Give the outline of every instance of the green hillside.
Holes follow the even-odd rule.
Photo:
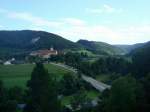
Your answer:
[[[139,76],[140,76],[150,73],[150,42],[147,42],[144,46],[137,48],[131,51],[129,55],[132,57],[133,65],[133,66],[136,71],[134,71],[136,75],[137,74]]]
[[[0,80],[1,78],[4,82],[4,85],[7,87],[19,86],[24,87],[26,86],[27,79],[28,81],[30,78],[30,76],[34,66],[36,65],[32,64],[25,64],[23,65],[7,65],[9,66],[0,65]],[[50,74],[51,73],[55,75],[58,80],[62,78],[64,74],[65,74],[71,71],[69,71],[61,67],[50,64],[45,64],[45,66],[48,70]]]
[[[100,54],[113,55],[124,54],[124,51],[119,48],[109,44],[102,42],[91,41],[85,40],[79,40],[77,43],[81,44],[83,46],[88,50],[92,51],[93,53]]]
[[[133,50],[141,47],[145,45],[147,43],[136,43],[138,44],[128,45],[113,45],[117,47],[118,47],[124,51],[125,53],[129,53]]]
[[[9,55],[16,54],[29,53],[31,51],[41,49],[47,49],[53,46],[54,48],[58,50],[71,49],[79,49],[81,46],[76,43],[70,41],[58,35],[42,31],[35,31],[27,30],[23,30],[21,31],[0,31],[0,55]]]

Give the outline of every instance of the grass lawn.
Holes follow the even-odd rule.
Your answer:
[[[23,65],[11,65],[3,66],[5,65],[0,65],[0,79],[3,81],[5,86],[8,87],[20,86],[21,87],[26,87],[26,83],[28,79],[29,81],[31,73],[35,65],[33,64],[25,64]],[[55,65],[49,64],[45,64],[45,66],[48,70],[50,74],[51,73],[55,75],[58,81],[59,80],[63,77],[64,73],[65,74],[69,72],[71,72],[61,67],[59,67]]]

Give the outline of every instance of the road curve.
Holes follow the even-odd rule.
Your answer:
[[[91,77],[87,76],[83,74],[82,75],[82,79],[89,83],[96,89],[101,92],[102,92],[106,89],[110,89],[111,87],[111,86],[103,83],[94,79]],[[63,64],[57,63],[51,63],[51,64],[62,67],[71,71],[75,73],[77,73],[77,70],[69,66]]]

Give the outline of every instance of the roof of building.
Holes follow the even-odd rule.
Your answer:
[[[46,55],[57,54],[57,50],[49,50],[45,49],[47,50],[42,50],[34,51],[30,54],[33,55],[38,55],[42,56]]]

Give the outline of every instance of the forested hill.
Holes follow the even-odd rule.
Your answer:
[[[141,76],[144,74],[146,74],[150,73],[150,42],[146,42],[148,43],[145,43],[145,45],[141,47],[135,49],[130,52],[130,56],[132,56],[133,63],[136,70],[135,72],[137,72],[135,73]]]
[[[2,56],[4,57],[10,55],[28,53],[35,50],[43,49],[47,49],[53,46],[54,48],[55,49],[60,50],[71,49],[69,50],[75,49],[79,50],[82,49],[86,49],[96,54],[113,55],[120,55],[127,53],[132,50],[140,47],[145,45],[145,43],[132,45],[128,46],[120,45],[112,45],[102,42],[91,41],[85,40],[79,40],[79,41],[75,43],[64,38],[58,35],[43,31],[42,31],[22,30],[20,31],[0,31],[0,56],[4,55]]]
[[[124,52],[128,54],[129,53],[133,50],[141,47],[145,45],[147,43],[136,43],[138,44],[128,45],[113,45],[117,47],[118,47],[124,51]]]
[[[93,53],[101,54],[116,55],[124,54],[124,50],[120,49],[120,48],[103,42],[90,41],[86,40],[79,40],[77,43],[81,44],[83,46],[88,50],[95,52]]]
[[[22,53],[24,51],[30,51],[34,50],[50,48],[52,46],[56,49],[58,50],[80,48],[81,46],[76,43],[70,41],[61,37],[61,36],[54,34],[42,31],[35,31],[27,30],[23,30],[21,31],[0,31],[0,53],[3,52],[3,53],[9,51],[15,51],[19,52],[21,49]]]
[[[51,48],[49,47],[53,46],[57,49],[75,48],[81,47],[78,45],[77,44],[65,39],[58,35],[42,31],[35,31],[27,30],[23,30],[21,31],[0,31],[0,47],[9,47],[25,49],[32,49],[47,48]]]
[[[139,53],[142,54],[148,52],[146,53],[150,53],[150,41],[145,43],[143,43],[139,45],[141,46],[137,47],[130,52],[130,55],[135,55]]]

